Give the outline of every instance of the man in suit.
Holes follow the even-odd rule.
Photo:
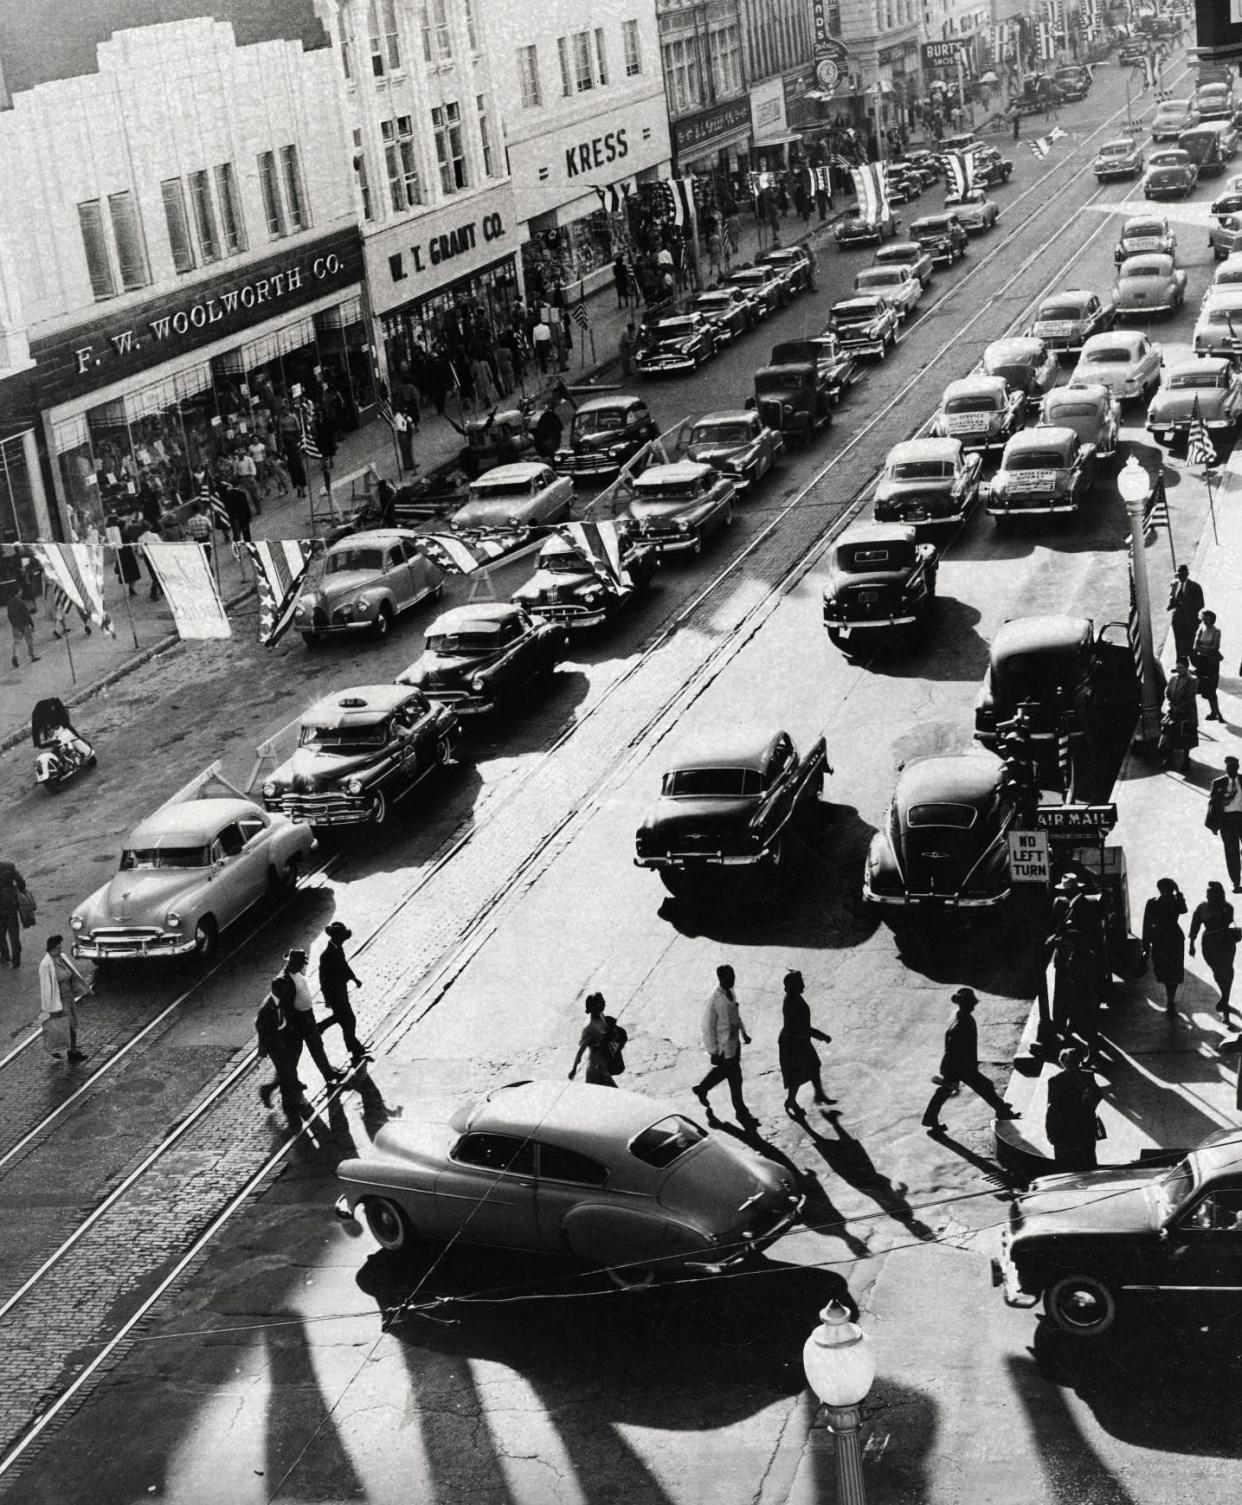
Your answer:
[[[734,970],[728,964],[717,967],[718,985],[707,1003],[702,1020],[703,1045],[711,1064],[709,1072],[693,1090],[700,1103],[711,1112],[708,1096],[709,1091],[721,1082],[727,1082],[736,1116],[745,1127],[755,1127],[758,1122],[745,1103],[742,1093],[741,1043],[750,1044],[750,1038],[742,1024],[736,995]]]
[[[998,1119],[1015,1119],[1021,1116],[999,1096],[990,1079],[980,1071],[978,1059],[977,1029],[973,1015],[978,1000],[972,988],[964,987],[954,992],[951,1000],[958,1009],[945,1034],[945,1046],[940,1068],[940,1083],[929,1101],[921,1122],[933,1137],[947,1132],[939,1119],[940,1109],[962,1084],[967,1086],[994,1108]]]
[[[352,937],[352,932],[342,922],[334,921],[325,928],[329,941],[320,956],[318,972],[321,993],[330,1016],[318,1024],[321,1035],[334,1024],[339,1024],[345,1046],[349,1050],[353,1064],[357,1066],[372,1058],[357,1037],[356,1018],[348,996],[348,984],[360,985],[360,981],[353,972],[344,953],[343,943]]]
[[[1219,836],[1224,852],[1226,866],[1234,894],[1242,891],[1242,863],[1239,856],[1242,851],[1242,782],[1239,778],[1239,758],[1231,755],[1225,758],[1225,773],[1212,781],[1205,826]]]
[[[1167,609],[1172,613],[1171,620],[1177,657],[1189,659],[1199,624],[1199,615],[1204,607],[1204,596],[1201,586],[1190,578],[1188,566],[1184,564],[1179,566],[1172,585]]]

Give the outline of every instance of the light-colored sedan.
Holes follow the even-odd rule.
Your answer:
[[[1000,209],[997,203],[981,194],[970,194],[958,204],[955,211],[959,222],[968,235],[984,233],[994,228],[999,219]]]
[[[1002,376],[977,373],[947,384],[930,429],[931,434],[959,441],[964,449],[977,450],[1002,447],[1012,435],[1022,427],[1026,399],[1024,391],[1015,388]]]
[[[908,269],[902,266],[884,267],[877,266],[859,271],[854,280],[854,292],[861,295],[877,293],[885,297],[904,321],[917,306],[922,297],[923,283]]]
[[[1242,287],[1228,285],[1220,288],[1210,287],[1203,300],[1193,333],[1193,348],[1196,354],[1235,355],[1242,349]]]
[[[1146,402],[1158,386],[1162,361],[1161,349],[1139,331],[1116,330],[1094,336],[1085,343],[1070,379],[1070,385],[1101,384],[1119,401],[1134,399]]]
[[[322,562],[311,567],[295,602],[293,625],[310,647],[333,635],[364,632],[384,640],[399,616],[426,600],[439,596],[443,588],[443,571],[424,554],[418,534],[404,529],[380,529],[350,534],[331,546]],[[499,473],[492,470],[486,480]]]
[[[1231,433],[1237,426],[1242,413],[1242,375],[1232,359],[1222,356],[1206,356],[1176,362],[1165,371],[1159,388],[1148,408],[1145,427],[1159,443],[1169,445],[1187,436],[1196,406],[1206,428],[1214,432]]]
[[[1151,138],[1157,142],[1176,141],[1181,132],[1197,125],[1200,119],[1199,113],[1192,100],[1166,100],[1158,104],[1150,125]]]
[[[1114,253],[1114,260],[1118,265],[1129,256],[1149,252],[1160,252],[1173,255],[1176,249],[1176,236],[1165,217],[1149,213],[1129,218],[1125,221]]]
[[[1120,406],[1104,386],[1096,384],[1072,387],[1055,387],[1044,396],[1036,427],[1072,428],[1083,445],[1094,445],[1098,458],[1107,458],[1115,453],[1120,428]]]
[[[568,517],[574,497],[572,480],[543,462],[522,462],[497,467],[470,484],[468,502],[451,517],[450,524],[455,531],[499,530],[504,531],[559,522]]]
[[[1000,466],[984,492],[985,507],[999,525],[1025,517],[1075,513],[1094,483],[1097,456],[1093,445],[1081,443],[1075,430],[1068,427],[1037,426],[1014,436],[1006,446]]]
[[[1142,316],[1157,312],[1171,312],[1181,307],[1185,299],[1187,273],[1176,266],[1171,256],[1160,253],[1147,253],[1127,258],[1118,268],[1113,293],[1115,312],[1117,316]]]
[[[732,523],[736,482],[708,465],[690,461],[681,461],[670,464],[654,464],[630,481],[631,497],[628,504],[630,536],[655,547],[659,553],[700,553],[705,540]]]
[[[132,830],[124,842],[118,872],[75,909],[70,919],[74,956],[94,960],[195,955],[204,960],[213,955],[224,930],[263,898],[292,889],[307,867],[315,843],[310,828],[264,810],[245,798],[203,797],[170,803],[153,813]]]
[[[390,1122],[380,1129],[367,1153],[340,1162],[336,1173],[345,1186],[336,1211],[347,1218],[361,1212],[374,1239],[386,1250],[403,1250],[420,1237],[560,1254],[605,1270],[619,1287],[646,1286],[662,1274],[717,1271],[744,1262],[788,1231],[803,1207],[792,1172],[723,1134],[705,1130],[672,1106],[633,1092],[562,1080],[510,1084],[458,1109],[445,1125]]]
[[[1210,286],[1214,289],[1222,287],[1242,285],[1242,253],[1232,253],[1217,267]]]
[[[1100,183],[1110,179],[1140,175],[1144,167],[1144,154],[1137,142],[1129,138],[1118,138],[1104,143],[1100,148],[1092,165],[1092,170]]]
[[[908,267],[926,289],[935,271],[933,259],[916,241],[897,241],[879,249],[873,254],[872,264],[876,267],[889,267],[897,265]]]

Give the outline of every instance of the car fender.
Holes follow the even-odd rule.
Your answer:
[[[590,1202],[577,1204],[568,1211],[561,1224],[561,1233],[569,1250],[578,1258],[595,1265],[622,1264],[647,1260],[667,1260],[674,1265],[678,1256],[707,1251],[711,1244],[705,1234],[662,1213],[653,1202],[649,1208],[628,1208]]]

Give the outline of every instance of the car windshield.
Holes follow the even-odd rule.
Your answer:
[[[856,278],[856,284],[859,288],[896,286],[906,281],[905,274],[899,269],[879,269],[860,272]]]
[[[690,501],[701,495],[701,489],[697,480],[676,480],[646,482],[640,481],[635,488],[636,499],[640,501]]]
[[[1122,157],[1129,156],[1133,149],[1128,143],[1117,142],[1107,144],[1102,147],[1099,154],[1102,157]]]
[[[743,768],[695,768],[672,771],[664,776],[662,795],[674,798],[719,798],[723,799],[756,798],[762,793],[762,781],[758,770]]]
[[[920,260],[923,254],[917,246],[906,246],[904,247],[891,247],[876,253],[875,259],[877,263],[906,265]]]
[[[706,1138],[706,1132],[689,1120],[679,1115],[671,1115],[658,1121],[637,1135],[630,1145],[630,1150],[635,1158],[656,1169],[664,1169]]]
[[[1128,365],[1134,358],[1134,353],[1125,347],[1109,347],[1105,346],[1083,352],[1081,359],[1084,364],[1119,364]]]
[[[164,869],[192,869],[210,866],[210,849],[205,846],[163,846],[151,848],[124,849],[120,862],[120,871],[136,871]]]
[[[745,444],[754,436],[750,423],[742,420],[698,424],[691,432],[691,445],[715,445],[732,446]]]
[[[655,335],[656,339],[673,338],[682,338],[694,332],[695,326],[694,321],[689,318],[674,318],[659,321],[655,329]]]
[[[1208,323],[1221,326],[1227,326],[1232,334],[1236,321],[1242,321],[1242,309],[1235,305],[1226,305],[1222,306],[1209,306],[1202,315],[1203,320]]]
[[[875,317],[879,311],[879,306],[871,302],[846,306],[838,305],[833,311],[833,316],[838,323],[849,324],[864,322],[868,321]]]
[[[576,436],[591,435],[604,432],[621,429],[623,425],[623,412],[613,409],[602,409],[591,411],[580,411],[574,416],[573,427]]]
[[[468,630],[428,637],[425,644],[431,653],[439,655],[467,655],[491,652],[496,647],[497,637],[495,629],[489,628],[482,628],[475,631]]]
[[[1081,306],[1073,304],[1046,304],[1041,308],[1039,317],[1043,320],[1054,321],[1072,321],[1082,318],[1083,312]]]
[[[1183,1160],[1170,1169],[1155,1185],[1154,1189],[1160,1206],[1159,1216],[1162,1222],[1185,1203],[1194,1190],[1195,1179],[1189,1160]]]
[[[973,825],[978,817],[978,813],[973,807],[954,803],[929,803],[911,807],[907,816],[907,824],[910,828],[923,827],[934,827],[966,829]]]
[[[493,480],[485,478],[472,484],[470,490],[471,500],[485,502],[504,498],[527,497],[535,493],[531,478],[518,478]]]
[[[1058,450],[1048,449],[1046,450],[1029,450],[1010,455],[1005,459],[1004,468],[1009,471],[1036,471],[1065,468],[1068,462],[1064,454]]]
[[[1158,168],[1179,167],[1189,165],[1190,159],[1187,152],[1180,150],[1154,154],[1150,160],[1150,166]]]
[[[384,555],[382,549],[372,548],[347,548],[329,555],[326,561],[325,570],[326,574],[349,572],[380,572],[383,568]]]
[[[916,222],[913,228],[916,233],[940,233],[946,230],[952,222],[947,218],[932,218]]]
[[[946,413],[998,412],[1003,404],[999,394],[987,393],[956,395],[945,400],[944,409]]]
[[[1223,372],[1193,370],[1174,374],[1170,379],[1169,386],[1176,389],[1207,389],[1227,386],[1227,379]]]
[[[317,748],[323,750],[354,750],[384,746],[388,739],[386,723],[381,723],[323,727],[304,725],[300,729],[299,746]]]
[[[1158,264],[1132,262],[1124,268],[1124,277],[1128,280],[1143,278],[1152,278],[1161,279],[1167,276],[1167,270]]]
[[[1242,282],[1242,266],[1219,270],[1216,274],[1214,280],[1214,286],[1231,286]]]
[[[1099,409],[1096,404],[1089,402],[1081,402],[1063,401],[1054,406],[1053,414],[1058,421],[1073,418],[1097,418],[1099,414]]]
[[[953,463],[940,460],[913,460],[895,463],[891,468],[891,474],[894,480],[945,480],[952,479],[955,473]]]
[[[540,559],[539,568],[549,573],[579,574],[592,569],[582,555],[576,552],[558,551]]]

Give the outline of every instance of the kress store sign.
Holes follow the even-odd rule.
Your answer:
[[[192,285],[175,296],[130,305],[117,313],[30,343],[43,407],[51,407],[201,347],[240,333],[326,295],[359,283],[364,269],[359,232],[353,228],[327,235],[276,256]]]

